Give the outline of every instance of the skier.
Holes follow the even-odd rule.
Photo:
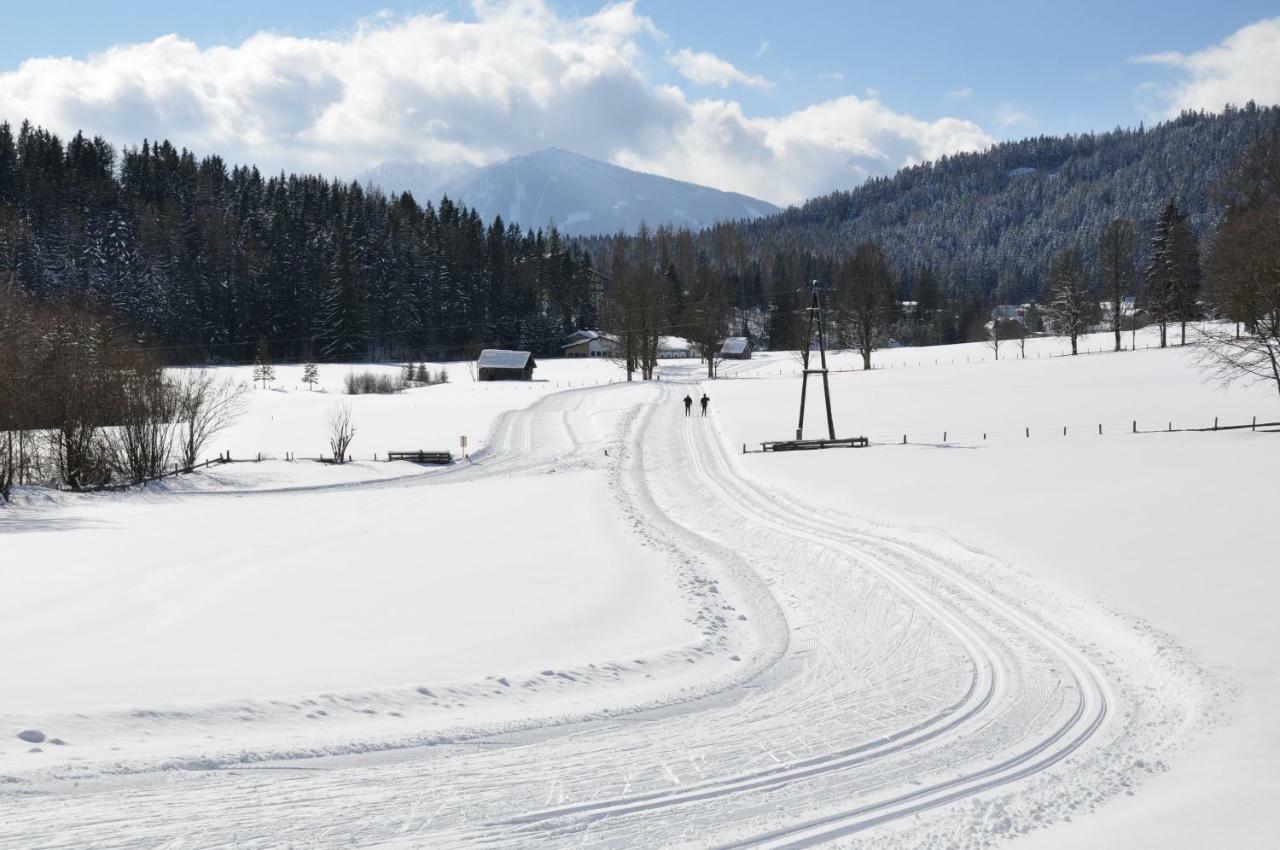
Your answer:
[[[700,400],[702,416],[706,418],[709,401],[709,397],[704,393]]]
[[[683,401],[684,402],[685,414],[688,418],[691,414],[691,409],[693,402],[692,398],[687,394]]]

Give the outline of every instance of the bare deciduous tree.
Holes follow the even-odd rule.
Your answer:
[[[166,379],[161,370],[155,368],[135,369],[125,382],[117,420],[107,432],[107,439],[112,451],[116,468],[136,485],[166,471],[174,445],[174,435],[178,426],[179,398],[176,385]]]
[[[1001,344],[1006,341],[1023,340],[1022,345],[1025,345],[1025,328],[1021,322],[1016,319],[1006,318],[995,316],[989,325],[987,344],[993,351],[995,360],[999,360]]]
[[[1135,240],[1133,224],[1131,220],[1116,218],[1102,229],[1099,241],[1099,261],[1104,291],[1108,293],[1111,300],[1110,308],[1115,351],[1122,351],[1121,337],[1124,299],[1131,291],[1135,274],[1134,254],[1135,250]]]
[[[1272,381],[1280,392],[1280,196],[1270,192],[1245,192],[1236,203],[1230,205],[1212,243],[1209,262],[1209,299],[1220,314],[1245,327],[1242,335],[1227,327],[1207,325],[1201,329],[1202,346],[1200,358],[1203,365],[1225,382],[1241,379]],[[1279,139],[1270,141],[1276,160],[1270,167],[1280,174],[1280,143]],[[1236,179],[1248,180],[1247,172]]]
[[[700,252],[697,259],[690,296],[688,336],[697,347],[707,366],[707,378],[715,379],[723,345],[732,316],[725,277],[721,269],[712,265],[705,254]]]
[[[339,403],[329,410],[325,420],[329,435],[330,447],[333,453],[335,463],[341,464],[346,462],[348,450],[356,434],[356,430],[352,421],[352,407],[350,403]]]
[[[865,242],[858,246],[852,257],[840,267],[837,279],[836,306],[843,335],[862,356],[864,369],[870,370],[873,351],[886,345],[894,316],[893,279],[886,260],[879,246],[871,242]]]
[[[243,413],[247,387],[229,377],[219,378],[214,372],[203,370],[189,370],[178,378],[175,386],[177,413],[180,420],[178,449],[184,467],[189,470],[196,464],[212,437],[231,426]]]

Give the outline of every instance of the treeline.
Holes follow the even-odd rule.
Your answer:
[[[529,348],[541,354],[556,351],[565,332],[596,323],[590,258],[580,249],[564,243],[556,232],[523,232],[499,219],[484,223],[475,211],[446,199],[422,206],[408,194],[393,198],[319,176],[264,176],[252,167],[230,167],[218,156],[200,158],[165,141],[117,152],[102,139],[79,134],[65,143],[53,133],[24,123],[18,131],[0,123],[0,272],[14,289],[51,304],[77,297],[120,318],[147,347],[164,351],[171,361],[221,359],[246,363],[264,342],[276,360],[400,358],[437,359],[468,354],[484,346]]]
[[[1222,113],[1188,113],[1155,127],[1004,142],[984,152],[960,154],[904,169],[890,177],[873,179],[851,191],[835,192],[774,216],[735,225],[751,254],[768,262],[777,255],[849,256],[864,241],[876,241],[899,274],[898,293],[905,298],[914,290],[916,277],[928,268],[938,277],[942,292],[975,297],[989,303],[1021,303],[1041,294],[1054,257],[1068,248],[1079,248],[1089,276],[1101,274],[1095,237],[1113,219],[1132,220],[1138,239],[1138,266],[1150,262],[1150,241],[1166,202],[1175,201],[1198,239],[1204,241],[1222,217],[1224,206],[1216,191],[1248,145],[1280,128],[1280,108],[1248,104],[1242,108],[1226,107]]]
[[[914,302],[897,313],[888,337],[901,344],[953,343],[985,338],[993,305],[1042,300],[1059,259],[1074,250],[1080,278],[1096,290],[1108,272],[1099,235],[1116,220],[1130,223],[1133,267],[1144,271],[1151,262],[1161,218],[1171,201],[1196,244],[1203,247],[1225,209],[1216,189],[1249,143],[1280,128],[1280,109],[1249,106],[1216,114],[1191,113],[1152,128],[1012,142],[914,167],[765,219],[725,224],[696,233],[668,229],[566,240],[554,231],[521,231],[516,223],[482,221],[476,212],[447,198],[423,205],[407,194],[391,198],[355,185],[299,174],[265,177],[252,167],[230,167],[215,155],[201,159],[164,141],[116,152],[104,140],[77,135],[68,142],[31,125],[0,127],[0,284],[49,304],[77,297],[120,318],[139,348],[155,351],[168,362],[248,361],[265,350],[274,361],[390,359],[435,360],[474,355],[482,347],[518,348],[553,356],[571,330],[601,328],[620,334],[629,364],[643,375],[650,371],[662,333],[689,337],[705,352],[728,333],[750,335],[758,347],[795,345],[795,318],[806,305],[806,283],[818,279],[840,299],[860,247],[873,242],[888,272],[893,303]]]

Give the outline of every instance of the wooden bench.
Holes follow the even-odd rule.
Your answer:
[[[388,461],[406,461],[423,464],[448,464],[453,462],[453,457],[450,451],[418,451],[388,451],[387,456]]]
[[[868,439],[864,435],[859,437],[832,439],[818,439],[762,442],[762,450],[767,452],[821,449],[840,447],[868,447]]]

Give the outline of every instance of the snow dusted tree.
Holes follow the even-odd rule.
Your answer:
[[[340,464],[345,463],[347,459],[347,453],[356,433],[352,420],[352,407],[350,403],[343,402],[336,405],[327,412],[325,421],[329,436],[330,447],[334,457],[334,462]]]
[[[330,279],[322,310],[321,340],[325,355],[339,359],[355,359],[367,355],[370,343],[367,313],[361,295],[359,280],[360,269],[354,243],[360,237],[354,228],[349,226],[340,228],[330,271]]]
[[[266,339],[262,337],[259,341],[255,354],[253,377],[254,381],[263,383],[263,390],[267,388],[268,383],[275,380],[275,371],[271,361],[269,348]]]
[[[309,361],[304,366],[302,382],[308,385],[310,390],[314,391],[314,387],[318,382],[318,366],[315,362]]]
[[[1047,303],[1049,328],[1054,334],[1070,337],[1072,355],[1078,354],[1078,336],[1085,332],[1093,303],[1092,295],[1086,285],[1084,269],[1079,250],[1074,247],[1062,251],[1054,259],[1045,299]]]
[[[1130,294],[1135,274],[1134,256],[1135,242],[1133,223],[1127,219],[1117,218],[1108,223],[1101,232],[1099,242],[1099,263],[1104,291],[1110,297],[1110,309],[1115,351],[1122,351],[1121,336],[1124,298]]]
[[[836,299],[837,315],[845,337],[862,355],[864,369],[871,370],[872,351],[887,344],[894,317],[893,279],[886,260],[879,246],[871,242],[864,242],[857,247],[852,257],[841,265],[838,273]]]

